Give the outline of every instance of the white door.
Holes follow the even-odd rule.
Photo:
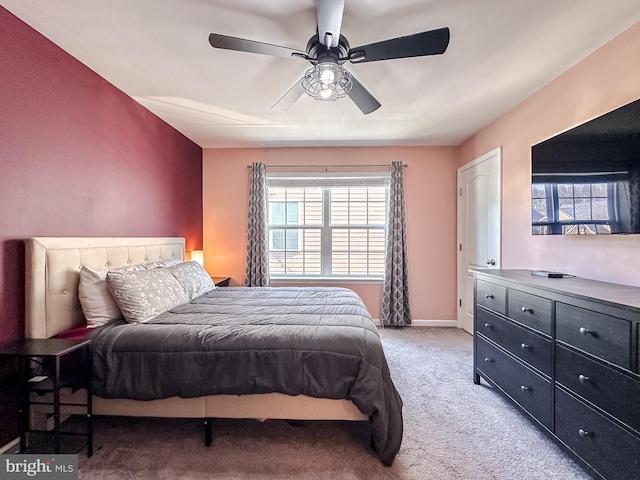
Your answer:
[[[458,169],[458,326],[473,335],[473,276],[469,273],[469,269],[488,268],[495,269],[500,268],[501,240],[501,148],[498,148]]]

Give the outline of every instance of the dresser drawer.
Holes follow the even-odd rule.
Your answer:
[[[556,387],[555,430],[556,436],[578,455],[608,480],[627,480],[637,478],[640,471],[640,439],[631,434],[586,405]]]
[[[504,314],[506,313],[506,287],[481,280],[477,280],[476,286],[477,304],[499,313]]]
[[[618,318],[558,302],[556,306],[556,339],[565,343],[627,369],[631,368],[631,322]]]
[[[534,417],[547,428],[551,429],[551,411],[552,389],[550,382],[518,362],[479,337],[476,340],[476,362],[477,368]]]
[[[508,316],[513,319],[546,334],[551,335],[552,331],[551,315],[552,309],[552,304],[551,300],[517,290],[513,289],[509,289],[508,300]]]
[[[545,374],[551,376],[552,345],[551,341],[524,329],[505,319],[492,314],[482,309],[478,309],[476,313],[478,320],[476,326],[477,331],[481,333],[526,362],[539,370]]]
[[[640,433],[640,381],[616,371],[596,361],[557,345],[555,376],[556,381],[607,412]]]

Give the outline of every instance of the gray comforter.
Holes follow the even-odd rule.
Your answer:
[[[178,396],[186,398],[218,394],[255,394],[277,392],[292,395],[304,394],[313,397],[351,400],[371,421],[374,444],[382,462],[391,464],[400,447],[402,436],[402,401],[392,382],[378,332],[360,298],[351,290],[340,288],[218,288],[188,303],[163,314],[145,324],[128,324],[120,320],[105,326],[93,334],[94,367],[94,393],[105,398],[124,398],[147,400]]]

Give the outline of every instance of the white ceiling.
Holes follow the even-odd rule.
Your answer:
[[[285,113],[270,108],[302,75],[309,64],[302,60],[215,49],[208,44],[208,34],[214,32],[303,50],[316,28],[315,0],[0,0],[0,4],[202,147],[396,145],[457,145],[640,19],[640,0],[347,0],[341,30],[352,47],[446,26],[452,31],[450,45],[445,55],[345,65],[383,106],[365,117],[349,98],[323,103],[305,95]]]

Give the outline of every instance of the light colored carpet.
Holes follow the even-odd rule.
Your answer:
[[[95,417],[94,457],[87,459],[83,450],[79,456],[79,472],[82,479],[327,479],[338,480],[361,479],[529,479],[583,479],[591,478],[542,433],[487,385],[474,385],[472,381],[472,338],[463,331],[451,328],[386,329],[382,333],[384,346],[394,382],[404,401],[404,437],[401,449],[392,467],[384,467],[369,446],[370,433],[367,423],[335,422],[299,422],[293,425],[283,421],[213,420],[213,445],[209,448],[204,447],[201,421],[192,420]]]

